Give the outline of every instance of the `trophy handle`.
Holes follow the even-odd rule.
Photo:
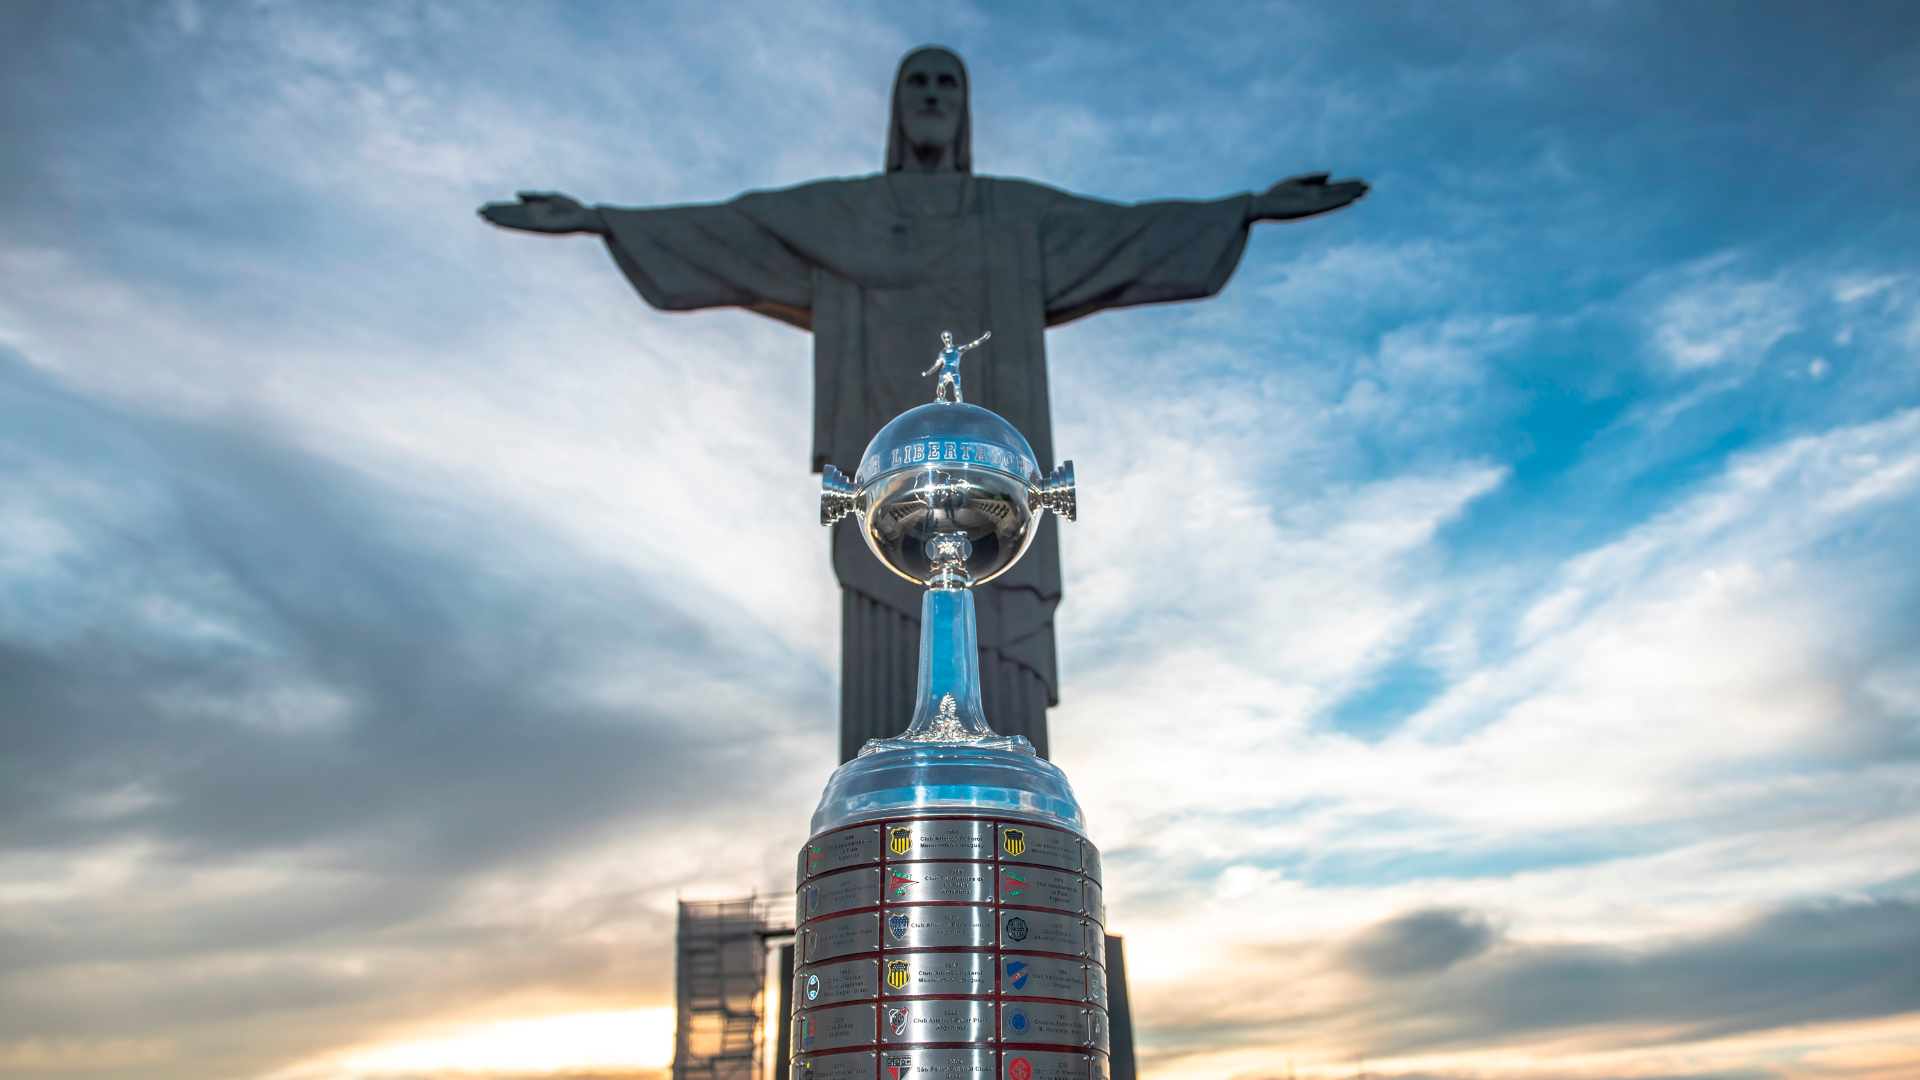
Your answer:
[[[828,526],[854,512],[856,491],[851,480],[835,466],[827,464],[822,471],[821,525]]]
[[[1068,521],[1075,521],[1077,517],[1077,498],[1073,462],[1069,459],[1057,467],[1036,493],[1036,501],[1040,507],[1051,510]]]

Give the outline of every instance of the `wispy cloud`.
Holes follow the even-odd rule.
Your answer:
[[[1681,372],[1726,365],[1749,367],[1758,365],[1779,340],[1800,327],[1799,315],[1807,300],[1779,280],[1742,279],[1729,265],[1731,258],[1723,254],[1696,268],[1673,284],[1671,293],[1661,303],[1650,329],[1657,349]]]

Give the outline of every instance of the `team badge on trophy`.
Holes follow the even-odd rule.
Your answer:
[[[1010,917],[1006,922],[1004,927],[1005,935],[1009,940],[1016,942],[1023,941],[1027,938],[1029,931],[1028,924],[1020,917]]]
[[[818,974],[808,976],[806,983],[805,996],[808,1001],[816,1000],[820,992],[820,982]]]
[[[905,988],[910,980],[910,967],[909,962],[902,960],[889,961],[887,968],[887,983],[890,988],[897,990]]]
[[[1003,849],[1007,855],[1016,857],[1022,855],[1025,849],[1025,835],[1023,830],[1007,828],[1002,830],[1002,837]]]
[[[1004,899],[1011,900],[1018,898],[1029,886],[1028,881],[1013,870],[1002,870],[1003,884],[1002,888]]]
[[[919,883],[918,879],[913,879],[903,870],[889,868],[890,884],[893,894],[897,898],[905,896],[909,887]]]
[[[1016,1038],[1023,1036],[1027,1033],[1029,1026],[1029,1018],[1023,1009],[1013,1008],[1007,1012],[1006,1021],[1006,1026],[1009,1033]]]
[[[893,855],[904,855],[909,852],[912,842],[912,832],[910,827],[902,826],[891,829],[889,833],[889,849]]]
[[[886,1015],[886,1021],[891,1031],[896,1035],[904,1034],[908,1024],[908,1013],[906,1008],[888,1008]]]
[[[909,928],[910,922],[909,916],[905,913],[895,913],[888,916],[887,928],[890,935],[897,941],[903,940]]]
[[[1030,973],[1030,968],[1026,963],[1013,960],[1007,960],[1005,966],[1007,986],[1016,991],[1024,988]]]
[[[901,1080],[911,1073],[911,1056],[900,1055],[902,1056],[890,1056],[884,1059],[884,1067],[888,1080]]]

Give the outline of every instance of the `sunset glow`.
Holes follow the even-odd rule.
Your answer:
[[[282,1074],[275,1080],[383,1080],[413,1076],[472,1077],[569,1075],[627,1076],[664,1070],[672,1059],[674,1018],[671,1007],[620,1011],[579,1013],[494,1022],[450,1034],[415,1040],[404,1040],[349,1052],[331,1060],[299,1066]]]

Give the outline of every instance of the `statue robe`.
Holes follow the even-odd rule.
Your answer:
[[[1245,247],[1249,196],[1125,205],[1077,196],[1022,180],[897,172],[745,194],[727,203],[643,209],[600,208],[614,260],[648,304],[667,310],[741,306],[814,333],[813,470],[831,462],[851,474],[874,433],[897,414],[933,399],[934,380],[922,377],[944,329],[967,341],[990,329],[992,341],[967,355],[962,372],[965,399],[1002,415],[1028,438],[1044,473],[1054,466],[1043,330],[1103,309],[1211,296],[1227,282]],[[896,735],[912,717],[921,588],[889,572],[866,549],[850,520],[833,529],[833,566],[843,590],[842,760],[851,759],[867,738]],[[983,694],[988,720],[1002,734],[1023,735],[1047,753],[1045,709],[1058,701],[1052,618],[1062,593],[1056,521],[1049,514],[1025,559],[1001,577],[976,589]]]

